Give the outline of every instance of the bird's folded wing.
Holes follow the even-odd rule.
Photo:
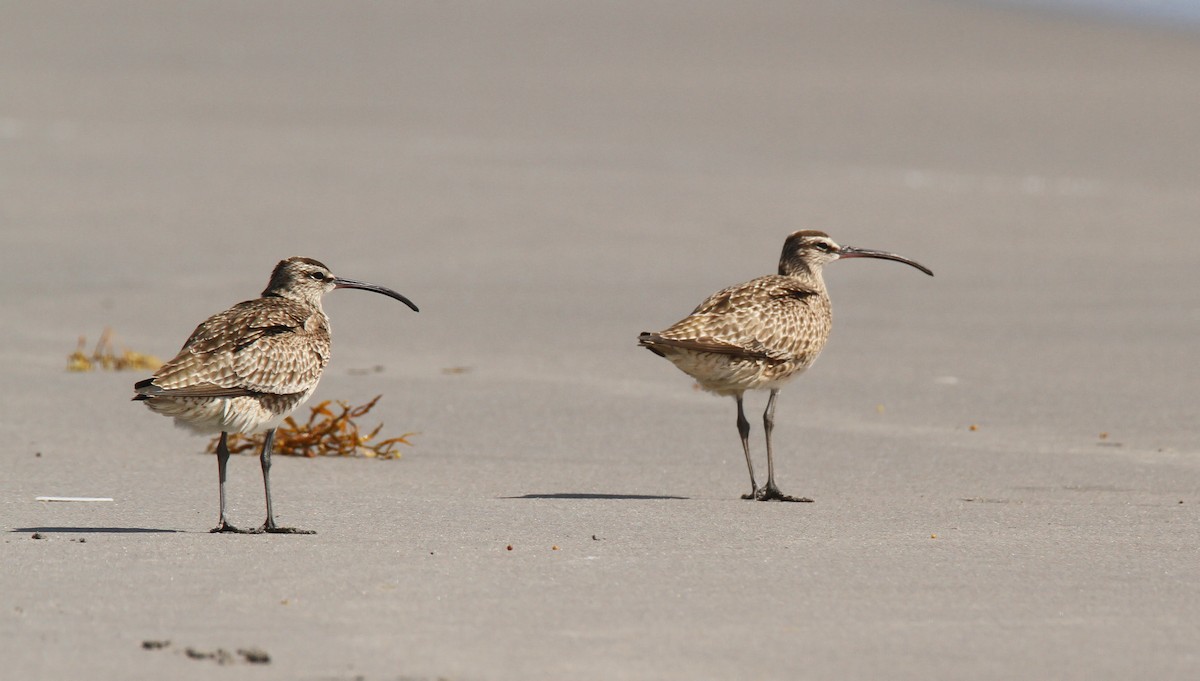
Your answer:
[[[289,394],[305,392],[315,384],[328,358],[328,342],[306,331],[305,326],[313,312],[305,308],[283,301],[266,309],[250,301],[213,316],[197,327],[180,353],[156,372],[152,383],[160,396],[233,397],[264,393]],[[139,392],[145,398],[156,394]]]
[[[271,335],[291,329],[302,329],[311,312],[299,304],[283,300],[272,306],[257,304],[261,299],[241,303],[225,311],[212,316],[195,329],[181,350],[189,349],[194,353],[202,354],[219,351],[223,347],[234,346],[238,348],[251,344],[266,335]]]
[[[229,359],[234,379],[238,385],[273,393],[286,394],[303,392],[317,383],[329,356],[327,343],[309,334],[286,332],[262,336],[259,341],[232,354]]]
[[[640,338],[641,344],[650,347],[655,345],[682,349],[692,351],[713,353],[748,359],[754,359],[774,361],[783,361],[789,358],[783,353],[773,351],[759,342],[748,343],[744,345],[732,343],[711,337],[685,338],[668,338],[657,334],[645,333]]]
[[[223,398],[246,396],[257,394],[253,391],[240,387],[225,387],[210,383],[202,383],[173,388],[164,388],[153,384],[153,379],[148,379],[135,385],[135,389],[139,397],[190,397]]]

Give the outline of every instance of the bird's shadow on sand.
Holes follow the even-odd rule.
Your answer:
[[[501,497],[507,499],[560,499],[583,500],[685,500],[689,498],[682,496],[664,495],[621,494],[609,493],[534,493],[525,495]]]
[[[103,527],[26,527],[11,529],[12,533],[25,533],[29,532],[44,533],[98,534],[153,533],[176,533],[180,531],[171,529],[147,528]]]

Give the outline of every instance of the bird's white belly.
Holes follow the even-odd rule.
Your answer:
[[[798,362],[773,363],[764,360],[738,359],[716,353],[681,351],[676,351],[665,354],[678,368],[694,378],[703,389],[724,396],[735,395],[748,390],[777,389],[801,374],[808,367]]]
[[[173,417],[176,426],[201,434],[213,434],[222,432],[248,434],[263,432],[279,427],[293,411],[304,403],[315,390],[315,386],[303,393],[288,395],[264,395],[227,398],[209,398],[189,397],[157,398],[146,401],[147,406],[158,413]]]

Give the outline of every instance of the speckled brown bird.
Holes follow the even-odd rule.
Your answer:
[[[278,263],[262,296],[236,305],[207,319],[194,330],[176,357],[163,365],[151,378],[136,383],[134,401],[142,401],[150,410],[174,418],[176,425],[203,434],[221,433],[217,451],[220,489],[220,518],[214,532],[267,533],[308,533],[297,529],[277,526],[273,515],[269,472],[274,430],[314,392],[330,356],[330,326],[322,307],[322,295],[336,288],[354,288],[385,294],[418,311],[409,299],[388,288],[336,276],[323,264],[310,258],[292,257]],[[265,490],[267,515],[263,526],[254,530],[241,530],[227,523],[225,489],[229,434],[266,432],[260,458]]]
[[[784,495],[775,484],[771,436],[774,424],[775,403],[780,388],[812,365],[828,339],[832,320],[830,302],[822,275],[823,266],[837,259],[864,257],[886,259],[906,263],[932,276],[931,270],[909,259],[883,251],[841,246],[816,229],[795,232],[786,239],[776,275],[768,275],[718,291],[696,307],[693,313],[661,332],[640,334],[638,344],[667,359],[696,380],[702,388],[718,395],[735,397],[737,405],[737,424],[753,488],[743,499],[811,502],[809,498]],[[744,414],[743,397],[745,391],[760,389],[770,391],[763,419],[766,441],[768,476],[766,485],[760,488],[756,482],[748,440],[750,426]]]

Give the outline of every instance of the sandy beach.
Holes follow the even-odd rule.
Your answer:
[[[10,679],[596,680],[799,679],[1193,679],[1200,675],[1200,361],[1200,241],[1200,36],[1182,31],[945,1],[606,3],[332,3],[8,2],[0,12],[0,360],[4,473],[0,474],[0,658]],[[419,304],[419,315],[379,295],[335,290],[324,301],[334,329],[333,357],[313,401],[383,399],[365,420],[388,436],[416,432],[401,461],[276,457],[272,478],[277,517],[315,536],[217,536],[217,469],[205,443],[128,399],[144,372],[65,372],[76,338],[113,328],[115,346],[169,358],[204,317],[259,294],[278,259],[316,257],[338,274],[390,286]],[[732,402],[705,394],[666,362],[636,346],[637,332],[667,327],[716,289],[774,271],[785,236],[796,229],[822,229],[842,243],[897,252],[933,268],[935,278],[883,260],[834,262],[825,271],[835,313],[833,337],[817,364],[780,395],[774,439],[780,487],[815,504],[751,503]],[[262,484],[256,457],[230,462],[231,518],[242,525],[262,522]],[[757,394],[747,398],[758,465],[764,466]],[[37,496],[104,497],[112,502],[40,502]]]

